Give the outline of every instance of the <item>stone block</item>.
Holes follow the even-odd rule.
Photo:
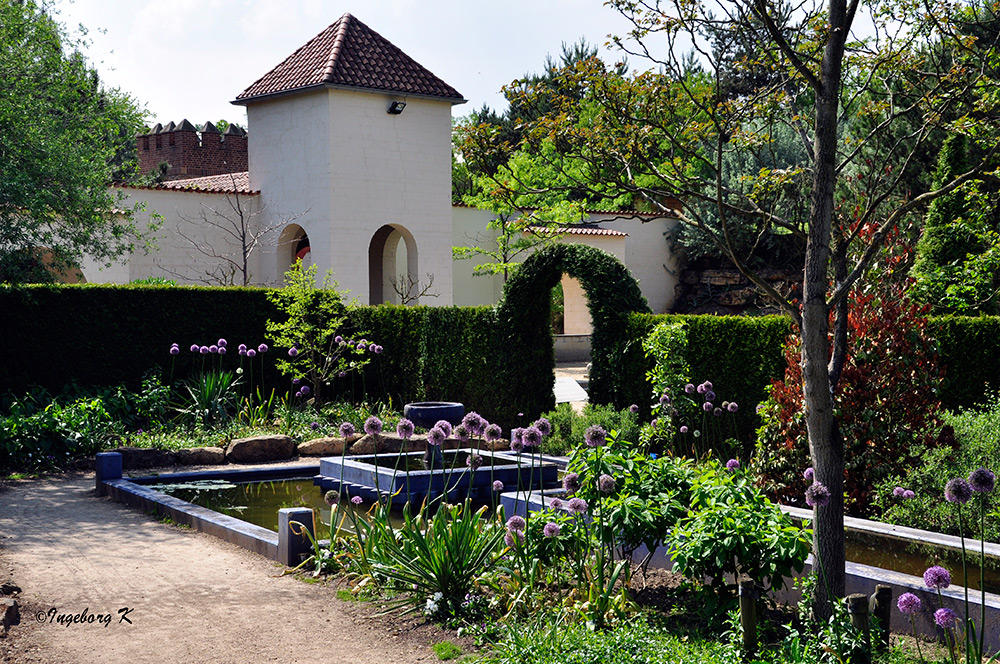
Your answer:
[[[216,447],[194,447],[178,450],[176,452],[176,462],[181,465],[216,465],[225,463],[225,452],[222,448]]]
[[[295,444],[289,436],[281,435],[268,435],[232,440],[226,449],[225,454],[226,461],[230,463],[255,463],[259,462],[283,460],[291,458],[295,455]]]
[[[297,452],[299,456],[323,456],[338,455],[343,453],[345,448],[345,439],[336,437],[322,437],[300,443],[297,447]]]
[[[174,465],[176,459],[175,452],[153,448],[125,447],[121,447],[113,451],[121,454],[122,460],[122,468],[125,470],[149,468],[153,467]]]

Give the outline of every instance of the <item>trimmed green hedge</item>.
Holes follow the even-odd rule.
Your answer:
[[[780,316],[749,317],[725,316],[631,314],[628,319],[618,346],[625,350],[616,357],[606,352],[593,352],[594,362],[610,356],[619,366],[611,370],[616,377],[615,405],[621,408],[635,403],[640,406],[643,417],[648,416],[650,403],[655,399],[646,376],[654,364],[644,356],[642,342],[660,322],[684,321],[687,326],[689,354],[687,361],[691,368],[691,378],[696,384],[710,379],[720,400],[735,401],[741,407],[737,414],[737,424],[740,440],[753,441],[759,423],[754,407],[766,398],[766,388],[772,380],[784,376],[783,345],[790,329],[787,318]]]
[[[987,401],[989,394],[1000,390],[1000,317],[988,316],[979,317],[946,316],[930,318],[929,331],[939,343],[939,356],[946,371],[940,396],[943,407],[951,410],[978,405]]]
[[[253,347],[267,341],[265,327],[267,319],[281,315],[266,298],[266,288],[226,288],[86,285],[0,287],[0,336],[5,342],[0,351],[0,392],[22,393],[34,385],[58,392],[69,384],[105,386],[123,384],[135,390],[148,370],[161,370],[165,379],[179,380],[199,371],[207,358],[188,349],[191,344],[209,345],[224,337],[229,343],[229,352],[222,359],[223,367],[234,369],[241,364],[236,349],[241,342]],[[385,347],[366,368],[364,375],[353,375],[334,383],[332,394],[357,399],[389,401],[399,407],[410,400],[445,399],[459,401],[488,415],[489,404],[508,398],[491,378],[495,373],[491,361],[496,317],[492,308],[382,306],[349,308],[350,329]],[[262,366],[266,388],[288,389],[289,383],[266,357],[254,361],[255,384],[259,381]],[[172,342],[181,345],[181,353],[174,358],[168,354]]]

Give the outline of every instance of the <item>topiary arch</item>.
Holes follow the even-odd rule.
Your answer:
[[[506,387],[507,402],[493,404],[494,419],[504,424],[520,426],[555,407],[553,391],[555,357],[551,332],[551,289],[559,283],[563,272],[579,280],[586,294],[593,325],[592,342],[592,365],[589,383],[591,401],[608,404],[614,400],[611,372],[616,364],[610,359],[621,355],[620,338],[630,312],[651,312],[636,280],[614,255],[593,247],[574,244],[553,244],[533,254],[525,260],[505,286],[497,311],[498,324],[497,377]]]

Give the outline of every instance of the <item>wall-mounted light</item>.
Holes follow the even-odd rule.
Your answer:
[[[406,102],[400,101],[392,101],[387,109],[387,113],[393,115],[397,115],[401,114],[406,105]]]

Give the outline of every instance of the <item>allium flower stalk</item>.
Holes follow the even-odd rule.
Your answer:
[[[604,445],[606,440],[607,434],[604,428],[599,425],[595,424],[587,428],[585,435],[585,442],[588,447],[600,447]]]
[[[988,493],[992,492],[996,484],[996,477],[993,472],[984,467],[980,467],[969,474],[968,483],[973,491],[979,493]]]
[[[970,485],[965,479],[959,478],[954,478],[947,483],[945,489],[945,498],[950,502],[960,505],[964,504],[970,500],[972,496],[972,489]]]
[[[371,436],[375,436],[381,433],[383,429],[383,423],[378,417],[373,415],[366,419],[364,426],[365,432]]]
[[[428,430],[427,439],[428,445],[437,446],[441,446],[447,437],[444,431],[440,427],[436,426]]]
[[[805,494],[805,502],[811,507],[824,506],[829,503],[831,497],[829,489],[823,484],[817,481],[807,488]]]
[[[414,426],[413,422],[406,418],[402,418],[397,424],[396,430],[399,437],[405,440],[409,440],[413,435],[415,426]]]
[[[573,472],[565,474],[563,481],[563,487],[566,492],[570,494],[576,493],[581,487],[581,483],[579,475]]]

